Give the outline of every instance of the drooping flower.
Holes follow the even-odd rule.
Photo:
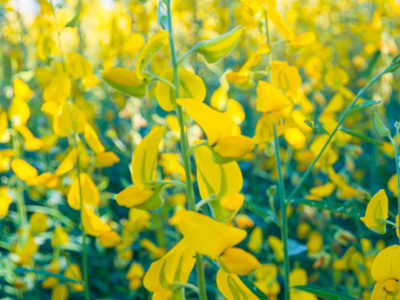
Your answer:
[[[385,191],[382,189],[375,194],[368,204],[365,215],[364,217],[360,218],[365,224],[368,228],[378,233],[382,234],[386,232],[386,225],[385,221],[388,217],[388,199]]]

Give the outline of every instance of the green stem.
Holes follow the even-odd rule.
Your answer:
[[[398,202],[398,216],[400,219],[400,194],[399,190],[400,186],[400,171],[399,158],[398,139],[400,129],[400,125],[399,122],[396,122],[396,134],[394,146],[395,152],[395,160],[396,166],[397,180],[398,194],[397,198]],[[400,227],[396,225],[397,229],[398,228]],[[400,242],[400,236],[399,238],[399,244]]]
[[[82,224],[82,260],[83,276],[84,290],[85,300],[90,300],[88,282],[87,259],[86,240],[87,235]],[[54,6],[52,1],[50,1],[52,7],[58,39],[60,51],[61,60],[64,72],[66,71],[63,53],[62,49],[60,31],[58,27],[56,15]],[[80,167],[80,156],[78,152],[77,161],[77,176],[79,189],[80,203],[80,212],[82,216],[83,199],[81,182],[80,177],[81,172]],[[73,137],[74,145],[78,150],[78,141],[76,135],[76,131],[73,112],[72,101],[68,102],[70,103],[71,116],[73,127],[72,137]]]
[[[394,227],[395,228],[399,229],[399,226],[395,223],[386,219],[382,219],[384,218],[380,219],[383,220],[381,221],[389,225]]]
[[[188,155],[188,142],[184,127],[185,129],[183,110],[181,106],[177,104],[176,112],[180,128],[180,141],[186,179],[186,191],[188,199],[188,205],[190,210],[195,211],[195,200],[193,186],[191,176],[190,158]],[[178,67],[178,63],[174,40],[172,23],[171,0],[168,0],[167,6],[168,22],[167,26],[171,57],[171,62],[173,69],[175,91],[174,95],[175,99],[180,98],[180,85]],[[203,300],[207,299],[205,280],[204,270],[202,256],[196,252],[196,268],[199,291],[199,299]]]
[[[277,126],[274,122],[273,126],[274,142],[275,153],[276,157],[276,165],[278,176],[278,193],[280,202],[281,216],[281,238],[283,245],[283,250],[284,284],[284,299],[289,300],[290,295],[289,286],[289,282],[290,264],[288,246],[288,227],[287,208],[284,183],[284,180],[282,172],[282,163],[280,153],[280,144],[279,139],[277,133]],[[265,28],[266,40],[267,44],[270,44],[270,40],[268,23],[267,12],[265,8],[264,12],[265,22]],[[268,54],[268,69],[270,69],[272,60],[271,50]],[[272,77],[271,74],[268,78],[270,84],[272,84]]]
[[[292,192],[287,199],[288,203],[292,200],[298,191],[303,185],[306,179],[326,148],[346,117],[352,108],[356,103],[364,94],[370,86],[389,70],[390,66],[382,71],[371,80],[367,84],[365,87],[360,90],[353,101],[348,107],[339,120],[335,128],[329,136],[325,144],[317,156],[308,168]]]

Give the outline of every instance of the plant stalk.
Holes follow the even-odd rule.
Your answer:
[[[177,104],[176,108],[176,112],[180,128],[180,142],[186,179],[186,191],[188,199],[188,206],[191,211],[195,211],[195,200],[193,186],[191,176],[190,158],[188,154],[188,142],[184,127],[185,127],[184,120],[183,110],[181,106]],[[180,87],[178,63],[177,55],[175,47],[172,22],[171,0],[168,0],[167,9],[168,21],[167,28],[169,41],[171,61],[173,71],[175,91],[174,95],[175,99],[180,98]],[[199,293],[199,300],[206,300],[207,298],[203,263],[202,256],[196,252],[196,268]]]

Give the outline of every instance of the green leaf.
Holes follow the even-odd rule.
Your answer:
[[[302,204],[314,207],[325,210],[327,210],[352,217],[359,218],[363,216],[364,216],[365,210],[365,209],[358,208],[354,206],[354,204],[355,203],[351,204],[345,202],[333,201],[332,200],[326,201],[310,200],[302,198],[296,198],[291,201],[298,204]]]
[[[80,5],[79,5],[76,12],[74,16],[65,26],[66,27],[70,27],[72,28],[76,26],[79,19],[80,13],[81,13],[81,9]]]
[[[383,146],[383,142],[376,140],[375,139],[360,133],[350,130],[351,129],[340,128],[340,130],[344,132],[357,138],[365,141],[376,145]]]
[[[167,24],[168,20],[167,15],[167,6],[166,4],[163,0],[159,0],[157,10],[157,21],[161,28],[165,30],[167,29]]]
[[[270,213],[267,211],[265,211],[258,207],[247,199],[246,198],[242,206],[253,212],[264,218],[269,220],[277,224],[279,223],[277,219]]]
[[[66,277],[60,274],[57,274],[49,272],[43,270],[31,269],[21,267],[17,267],[16,269],[15,267],[15,272],[20,273],[26,272],[30,273],[34,273],[42,275],[49,277],[54,277],[61,280],[65,281],[70,282],[81,284],[83,285],[83,282]]]
[[[357,300],[357,299],[348,295],[340,293],[337,292],[329,289],[323,288],[315,285],[307,284],[309,285],[301,286],[297,286],[291,287],[297,289],[311,293],[323,299],[336,300]]]
[[[360,103],[353,106],[350,110],[348,115],[351,115],[367,108],[375,105],[380,103],[382,101],[372,100],[365,100]]]

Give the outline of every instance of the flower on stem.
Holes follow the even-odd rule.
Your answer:
[[[133,207],[150,210],[160,207],[163,203],[160,193],[162,186],[161,184],[156,184],[153,182],[156,178],[156,171],[158,156],[158,149],[161,143],[165,128],[164,124],[163,126],[154,126],[150,132],[139,144],[135,150],[133,155],[131,164],[132,168],[131,172],[132,182],[135,184],[126,188],[114,197],[120,206]]]
[[[173,284],[178,283],[184,284],[187,283],[190,274],[195,264],[195,251],[188,242],[184,238],[166,254],[161,258],[151,264],[143,279],[143,286],[149,291],[155,293],[153,297],[156,297],[156,293],[164,293],[167,291],[172,291],[178,293],[180,288],[176,288]]]
[[[365,224],[368,228],[380,234],[386,233],[386,223],[385,221],[388,217],[388,199],[385,191],[382,189],[375,194],[368,204],[365,215],[364,217],[360,218]]]
[[[243,184],[243,179],[242,174],[237,162],[233,161],[225,164],[219,164],[214,162],[212,152],[207,145],[197,147],[194,151],[196,156],[197,178],[202,199],[211,199],[208,203],[213,214],[214,218],[221,221],[231,217],[238,211],[243,204],[244,200],[244,196],[239,193]]]
[[[254,300],[258,299],[244,283],[240,279],[238,276],[239,275],[228,273],[220,269],[217,274],[217,285],[219,290],[223,295],[226,299],[231,300]]]
[[[394,300],[400,299],[399,289],[400,271],[400,245],[392,245],[380,251],[376,257],[373,262],[371,271],[372,277],[377,282],[374,287],[371,297],[371,300],[376,300],[387,299]]]
[[[181,210],[176,213],[178,226],[178,230],[182,233],[187,243],[197,252],[203,255],[206,255],[213,259],[215,259],[223,253],[229,248],[238,244],[246,237],[246,231],[224,224],[220,223],[209,217],[192,211]]]
[[[239,126],[234,121],[228,114],[216,111],[203,103],[192,99],[176,99],[177,103],[183,107],[188,115],[201,127],[207,137],[208,144],[211,148],[213,152],[213,159],[218,163],[225,163],[234,160],[240,159],[254,148],[254,144],[251,138],[241,135]]]

